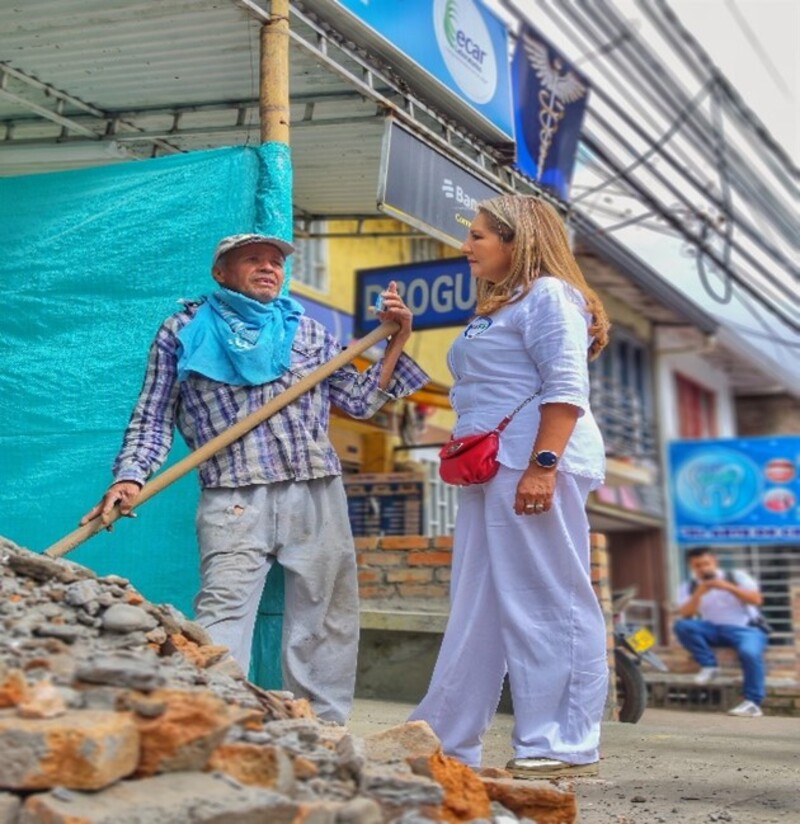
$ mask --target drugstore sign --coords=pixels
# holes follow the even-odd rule
[[[356,309],[356,335],[362,335],[374,329],[379,323],[371,309],[391,281],[395,281],[401,296],[414,315],[414,330],[440,328],[465,324],[474,312],[476,296],[475,285],[465,258],[453,258],[414,264],[361,270],[356,272],[357,284]]]

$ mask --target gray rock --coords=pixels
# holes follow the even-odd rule
[[[157,662],[143,653],[135,656],[118,653],[104,655],[100,654],[80,664],[76,671],[76,680],[94,684],[131,688],[148,692],[166,684],[166,678],[159,671]]]
[[[338,765],[345,773],[350,775],[358,781],[367,759],[366,754],[366,747],[363,739],[355,737],[347,732],[336,744],[336,751],[338,758]]]
[[[61,559],[52,559],[46,556],[37,554],[22,548],[15,548],[10,550],[7,561],[9,567],[20,575],[39,581],[47,581],[52,579],[65,583],[70,583],[77,580],[97,577],[88,569]]]
[[[126,587],[130,584],[129,580],[121,576],[113,574],[109,574],[99,578],[98,581],[103,584],[115,585],[119,587]]]
[[[0,792],[0,824],[16,824],[21,804],[20,799],[16,796],[9,793]]]
[[[410,807],[420,805],[438,806],[444,800],[444,790],[439,784],[427,778],[399,771],[388,767],[384,768],[370,766],[362,772],[361,789],[364,794],[378,801],[402,807]]]
[[[146,632],[155,628],[158,623],[154,617],[139,607],[127,604],[114,604],[102,615],[103,628],[111,632],[124,633],[139,631]]]
[[[122,781],[99,793],[75,792],[69,801],[58,799],[52,792],[34,795],[27,800],[18,824],[43,824],[48,821],[84,821],[93,824],[222,824],[229,821],[238,824],[292,824],[300,813],[296,803],[272,791],[254,787],[232,786],[230,782],[216,776],[202,773],[173,773],[135,781]]]
[[[81,607],[97,600],[102,593],[101,588],[97,582],[91,579],[87,579],[71,583],[66,589],[64,595],[64,602],[72,606]]]
[[[380,806],[374,800],[365,798],[356,798],[345,803],[338,811],[336,815],[336,824],[382,824],[383,816]]]
[[[104,710],[113,711],[117,710],[127,694],[127,691],[123,688],[99,686],[82,690],[78,692],[82,704],[81,708],[93,710]]]
[[[86,636],[91,631],[87,628],[76,624],[58,624],[44,623],[33,627],[34,634],[40,637],[53,638],[60,640],[67,644],[72,644],[78,639]]]
[[[120,650],[127,650],[137,648],[145,648],[148,644],[148,640],[145,632],[141,631],[134,631],[134,632],[111,635],[105,637],[103,641],[104,648],[109,651]]]
[[[76,616],[78,622],[86,626],[94,628],[99,628],[102,626],[102,622],[100,618],[94,617],[97,611],[99,611],[99,604],[96,602],[90,602],[90,605],[93,604],[98,608],[78,612]]]
[[[201,646],[209,645],[213,645],[214,641],[206,629],[197,622],[185,620],[181,625],[181,631],[186,638]]]

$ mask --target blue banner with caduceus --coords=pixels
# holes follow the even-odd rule
[[[512,76],[517,146],[517,168],[563,200],[568,200],[570,186],[581,128],[590,87],[586,77],[580,73],[531,26],[527,25],[522,28],[517,43],[512,68]]]

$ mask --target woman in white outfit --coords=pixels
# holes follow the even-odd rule
[[[477,314],[451,348],[447,359],[455,381],[450,397],[458,416],[454,437],[489,431],[526,398],[536,395],[515,417],[500,437],[499,473],[486,484],[461,488],[455,528],[450,617],[429,690],[410,718],[427,721],[442,741],[445,752],[472,766],[480,766],[482,739],[497,709],[505,673],[509,675],[515,718],[513,741],[515,756],[506,767],[518,778],[596,774],[601,718],[607,691],[606,632],[602,613],[590,582],[589,525],[585,509],[588,492],[602,483],[605,448],[589,406],[588,360],[597,356],[607,342],[609,324],[601,302],[587,284],[571,252],[564,225],[554,208],[535,197],[503,196],[481,203],[463,248],[478,286]]]

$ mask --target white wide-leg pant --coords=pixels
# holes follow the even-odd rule
[[[445,752],[471,766],[480,766],[483,734],[488,729],[499,702],[504,676],[508,671],[515,718],[513,745],[516,757],[548,757],[579,765],[597,761],[601,719],[608,686],[606,632],[602,612],[591,585],[588,517],[584,509],[591,481],[559,471],[553,509],[541,515],[517,516],[512,509],[521,472],[503,467],[490,483],[461,489],[455,531],[450,615],[429,690],[410,720],[426,720],[441,739]]]
[[[359,628],[357,575],[354,544],[348,517],[346,496],[339,476],[303,482],[287,482],[230,489],[206,489],[202,493],[196,521],[201,557],[201,589],[194,603],[197,621],[207,628],[215,643],[226,645],[245,673],[249,671],[254,625],[267,574],[276,557],[285,571],[285,604],[282,645],[283,688],[309,700],[321,719],[344,723],[351,710],[355,684]]]

